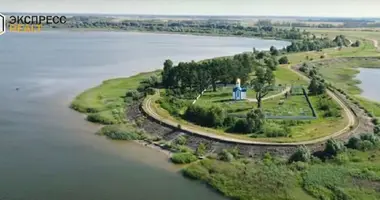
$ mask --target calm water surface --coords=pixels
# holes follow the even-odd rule
[[[8,33],[0,37],[0,199],[51,200],[83,199],[100,200],[119,199],[142,200],[218,200],[223,198],[203,185],[183,178],[176,172],[177,168],[167,162],[165,155],[129,142],[115,142],[93,134],[99,127],[84,120],[84,116],[68,109],[69,101],[84,89],[98,85],[103,79],[131,75],[140,72],[161,68],[164,59],[170,58],[176,62],[202,59],[217,56],[229,55],[245,51],[251,51],[252,47],[259,49],[266,49],[273,45],[280,47],[287,45],[287,42],[258,40],[250,39],[149,34],[135,33],[105,32],[46,32],[35,34],[22,34]],[[14,90],[18,87],[19,91]]]
[[[359,86],[363,91],[361,95],[372,100],[374,100],[380,102],[380,69],[364,68],[360,68],[360,72],[357,76],[357,79],[361,80],[361,84],[359,84]]]

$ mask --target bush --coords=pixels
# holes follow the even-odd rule
[[[345,147],[343,142],[338,140],[333,139],[329,139],[326,144],[326,146],[324,152],[329,155],[331,156],[335,156],[339,153],[345,151],[346,148]]]
[[[366,151],[370,150],[374,148],[374,144],[368,140],[363,140],[365,141],[361,141],[360,148],[360,150],[365,151]]]
[[[187,109],[184,115],[184,118],[199,125],[209,127],[218,127],[223,126],[225,119],[227,115],[226,111],[218,106],[213,106],[210,108],[206,108],[196,105],[190,105]]]
[[[372,118],[372,120],[371,120],[374,125],[379,125],[379,120],[376,118]]]
[[[181,135],[182,136],[177,137],[174,142],[175,144],[180,145],[185,145],[187,142],[187,138],[185,136]]]
[[[176,153],[172,155],[171,160],[173,163],[178,164],[187,164],[193,162],[197,160],[197,158],[194,154],[190,153]]]
[[[374,128],[374,133],[376,134],[380,134],[380,126],[379,125],[375,127]]]
[[[197,148],[196,151],[196,155],[199,156],[204,156],[206,153],[206,149],[207,149],[205,144],[204,143],[200,143]]]
[[[231,116],[227,116],[224,121],[223,123],[224,127],[231,127],[235,125],[237,120],[236,117]]]
[[[279,64],[289,64],[289,61],[287,56],[284,56],[282,57],[278,60]]]
[[[238,133],[247,133],[249,130],[248,124],[246,119],[238,119],[234,125],[229,129],[229,132]]]
[[[346,146],[349,148],[354,149],[360,149],[360,144],[361,140],[359,138],[355,137],[351,137],[348,142]]]
[[[108,125],[110,126],[105,126],[96,133],[99,135],[104,135],[108,137],[109,138],[116,140],[138,140],[143,139],[143,136],[139,133],[138,133],[131,127],[124,125]]]
[[[228,151],[229,150],[224,149],[220,154],[219,152],[218,159],[223,161],[230,162],[234,160],[234,158],[233,154]]]
[[[290,128],[286,126],[282,126],[276,123],[266,123],[263,127],[262,132],[268,137],[283,137],[288,136],[290,132]]]
[[[209,178],[209,173],[208,169],[204,167],[201,165],[193,164],[195,165],[191,165],[183,170],[183,173],[186,177],[197,180],[207,180],[208,176]]]
[[[108,114],[104,112],[100,112],[98,113],[94,113],[88,114],[86,119],[91,122],[102,124],[106,125],[117,124],[118,122],[113,116]]]
[[[133,100],[137,100],[141,98],[141,94],[136,90],[131,90],[127,91],[125,96],[128,97],[132,98]]]
[[[299,161],[304,162],[308,162],[310,161],[312,156],[310,150],[305,146],[301,146],[299,147],[298,147],[295,153],[290,157],[289,162],[297,162]]]

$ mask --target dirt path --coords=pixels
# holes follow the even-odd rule
[[[277,94],[266,97],[261,100],[264,101],[269,99],[272,99],[285,94],[285,93],[290,91],[291,89],[291,88],[289,85],[286,89],[281,92]],[[247,98],[248,101],[253,102],[257,102],[257,99],[251,98]]]
[[[373,43],[374,47],[378,49],[378,41],[374,39],[370,39]]]

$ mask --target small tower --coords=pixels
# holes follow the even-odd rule
[[[239,78],[236,81],[236,86],[233,88],[232,97],[234,100],[239,100],[246,99],[246,88],[241,88],[241,82]]]

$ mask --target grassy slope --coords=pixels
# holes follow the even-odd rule
[[[103,124],[115,124],[122,123],[124,119],[124,112],[125,106],[124,97],[127,91],[132,89],[136,89],[141,81],[157,72],[150,72],[148,73],[142,73],[131,77],[125,78],[120,78],[108,80],[105,81],[100,85],[93,88],[89,89],[77,96],[71,104],[72,108],[80,112],[88,114],[89,118],[91,116],[95,119],[91,121],[97,122]]]

